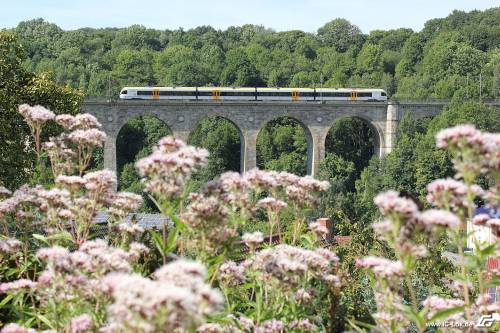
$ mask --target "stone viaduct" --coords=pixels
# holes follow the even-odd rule
[[[104,150],[104,167],[116,171],[116,142],[120,129],[129,119],[139,116],[153,116],[164,122],[172,131],[175,137],[187,141],[190,133],[203,118],[214,116],[220,116],[232,122],[239,130],[241,142],[241,173],[256,167],[256,142],[259,131],[270,121],[278,117],[286,116],[294,118],[303,126],[308,142],[308,174],[316,175],[320,164],[325,156],[325,142],[328,131],[338,119],[349,117],[356,117],[362,119],[375,131],[375,154],[382,156],[387,155],[394,148],[396,131],[399,121],[405,113],[410,112],[415,118],[419,118],[437,115],[447,103],[438,103],[354,102],[329,102],[325,103],[305,102],[283,102],[187,101],[119,101],[107,102],[90,100],[83,103],[82,112],[90,113],[97,117],[107,135]]]

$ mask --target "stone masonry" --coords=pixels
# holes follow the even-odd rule
[[[390,102],[331,102],[325,103],[303,102],[275,102],[193,101],[119,101],[109,102],[85,101],[81,111],[93,114],[100,121],[107,136],[104,149],[104,167],[116,171],[116,142],[119,131],[129,119],[139,116],[153,116],[164,122],[172,131],[175,137],[187,141],[190,133],[203,118],[214,116],[221,116],[232,122],[239,130],[241,142],[241,173],[256,167],[256,142],[259,131],[270,121],[278,117],[285,116],[294,118],[303,126],[308,142],[308,174],[316,175],[320,164],[325,156],[325,141],[329,130],[339,119],[347,117],[357,117],[369,123],[375,134],[375,155],[384,156],[394,148],[397,125],[404,113],[411,112],[415,118],[436,116],[447,103],[410,103],[402,104]]]

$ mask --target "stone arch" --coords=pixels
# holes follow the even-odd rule
[[[141,113],[134,116],[123,118],[127,120],[121,122],[121,126],[117,126],[114,139],[115,141],[115,170],[119,180],[124,167],[131,163],[138,155],[141,151],[148,155],[148,150],[152,148],[162,137],[173,133],[172,128],[160,117],[156,114],[152,113]],[[147,134],[144,127],[155,130]],[[134,122],[136,122],[134,127]]]
[[[204,120],[211,118],[219,118],[223,119],[227,121],[234,126],[237,130],[240,142],[240,154],[239,158],[240,162],[240,170],[243,174],[244,170],[243,168],[244,164],[245,138],[244,134],[240,125],[233,119],[225,114],[219,113],[212,112],[201,115],[203,116],[198,117],[193,121],[192,126],[186,139],[186,142],[190,143],[193,133],[197,130]]]
[[[310,175],[314,174],[314,143],[312,131],[310,127],[299,117],[292,114],[278,114],[261,121],[257,126],[255,132],[256,132],[255,139],[257,139],[257,137],[261,132],[267,124],[271,122],[280,118],[288,118],[292,119],[300,125],[303,131],[306,138],[307,144],[307,151],[306,174]],[[256,151],[256,145],[255,148]]]
[[[326,126],[321,138],[322,142],[326,145],[326,141],[329,131],[340,121],[351,118],[355,118],[361,120],[365,124],[373,131],[374,135],[374,152],[373,154],[380,157],[383,156],[383,150],[385,146],[385,138],[384,134],[385,132],[383,128],[379,124],[368,117],[361,115],[356,114],[354,115],[343,115],[337,118],[330,123]]]

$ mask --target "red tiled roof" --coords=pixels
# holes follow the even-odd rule
[[[500,269],[500,258],[497,258],[489,257],[487,263],[488,272],[489,271],[496,270]]]

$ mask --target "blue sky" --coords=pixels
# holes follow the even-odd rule
[[[93,0],[0,0],[0,28],[14,27],[21,21],[41,17],[67,30],[84,27],[123,27],[135,24],[141,24],[147,27],[162,29],[191,28],[201,25],[210,25],[216,28],[224,29],[232,25],[242,25],[247,23],[260,24],[278,31],[296,29],[313,32],[329,20],[339,17],[345,18],[357,25],[366,33],[375,29],[387,29],[405,27],[420,30],[428,19],[447,16],[453,9],[469,11],[475,9],[485,9],[500,5],[498,0],[332,0],[220,0]]]

